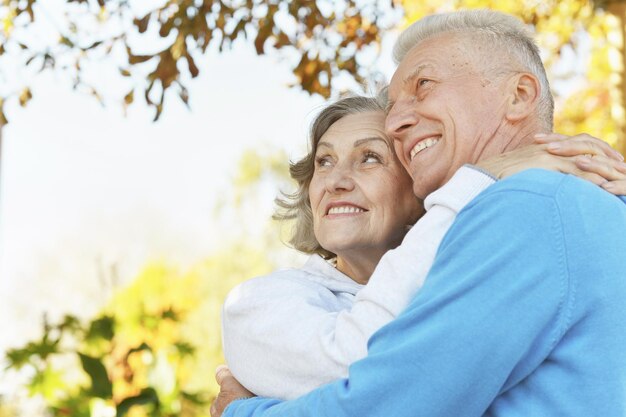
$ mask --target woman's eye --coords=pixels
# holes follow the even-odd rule
[[[320,167],[330,166],[331,165],[331,161],[329,157],[327,156],[321,156],[316,158],[316,165]]]
[[[363,162],[368,163],[379,163],[383,160],[382,159],[378,154],[371,152],[369,152],[364,155]]]

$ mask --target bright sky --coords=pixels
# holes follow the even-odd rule
[[[323,100],[285,86],[291,75],[288,66],[278,65],[274,59],[257,57],[246,47],[233,52],[205,58],[202,75],[190,85],[192,111],[188,111],[177,99],[170,99],[160,122],[152,123],[152,112],[140,103],[132,107],[127,118],[122,117],[121,107],[102,108],[93,98],[72,92],[61,78],[52,74],[41,77],[33,87],[34,98],[25,109],[13,108],[8,112],[11,122],[3,131],[3,158],[0,213],[1,275],[0,307],[5,316],[38,321],[42,310],[60,306],[71,311],[93,308],[94,304],[85,305],[85,297],[101,302],[104,295],[97,279],[99,267],[107,269],[115,262],[121,275],[131,274],[149,259],[163,258],[186,264],[207,255],[215,243],[211,214],[218,197],[227,192],[240,154],[244,149],[270,146],[286,149],[289,156],[296,157],[303,153],[308,120]],[[17,327],[24,327],[24,320],[10,320]],[[2,336],[11,339],[12,332],[2,331]]]

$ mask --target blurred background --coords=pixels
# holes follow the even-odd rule
[[[219,312],[224,296],[238,282],[280,268],[300,265],[304,257],[283,244],[290,227],[272,222],[273,199],[281,192],[295,189],[288,177],[288,163],[306,154],[308,124],[325,101],[351,91],[371,94],[388,81],[395,67],[389,55],[395,38],[405,25],[427,14],[466,8],[491,8],[517,15],[535,29],[557,102],[556,131],[568,134],[586,132],[604,139],[626,154],[624,107],[626,81],[624,77],[626,1],[461,1],[345,0],[1,0],[0,13],[0,417],[30,416],[206,416],[216,389],[212,372],[222,362]]]

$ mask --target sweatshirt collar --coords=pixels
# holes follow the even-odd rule
[[[317,254],[313,254],[308,259],[304,265],[303,270],[323,280],[325,285],[329,286],[333,290],[347,291],[354,294],[364,287],[364,285],[358,283],[338,270],[328,261]]]

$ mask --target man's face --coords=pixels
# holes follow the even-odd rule
[[[487,79],[482,70],[484,66],[478,56],[480,49],[460,40],[457,35],[447,34],[425,40],[412,49],[401,62],[391,81],[389,89],[390,110],[386,120],[386,132],[392,139],[399,159],[414,181],[413,191],[418,197],[423,198],[447,182],[458,168],[466,163],[476,163],[482,158],[503,152],[503,145],[492,139],[504,124],[505,82]]]

